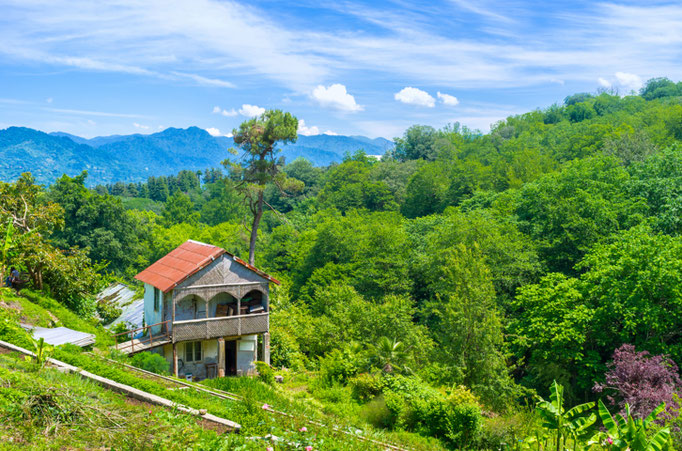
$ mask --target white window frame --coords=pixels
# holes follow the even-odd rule
[[[203,346],[202,341],[192,341],[190,342],[185,342],[184,346],[185,346],[184,352],[185,362],[191,363],[195,363],[203,361]],[[192,358],[190,359],[187,358],[188,354],[188,350],[191,348],[190,354]],[[199,359],[196,359],[197,355],[197,347],[198,345]]]

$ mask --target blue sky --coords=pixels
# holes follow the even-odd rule
[[[439,128],[454,121],[486,131],[491,124],[510,115],[548,106],[572,93],[607,88],[626,95],[650,78],[661,76],[682,80],[682,2],[614,2],[562,1],[547,2],[446,0],[429,2],[385,1],[259,1],[241,2],[213,0],[127,0],[105,1],[61,0],[0,0],[0,129],[17,124],[47,131],[64,131],[88,137],[111,134],[152,133],[167,127],[199,126],[217,134],[227,134],[244,119],[269,107],[290,111],[303,121],[302,134],[330,133],[396,137],[412,124],[427,124]]]

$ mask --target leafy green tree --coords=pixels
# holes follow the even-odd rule
[[[324,177],[324,184],[317,198],[323,207],[333,207],[344,213],[352,209],[366,209],[374,211],[396,210],[397,206],[389,188],[385,183],[371,178],[371,168],[374,162],[362,155],[347,159],[343,163],[330,169]]]
[[[170,225],[176,224],[184,222],[192,224],[197,224],[199,217],[199,213],[194,211],[194,206],[189,196],[180,191],[177,191],[166,201],[163,212],[163,220],[165,224]]]
[[[404,161],[417,159],[432,160],[436,159],[436,141],[438,137],[438,133],[433,127],[422,125],[414,125],[406,130],[403,137],[394,139],[396,144],[393,152],[393,156],[400,161]]]
[[[284,190],[293,186],[285,186],[287,179],[281,171],[283,160],[277,157],[279,150],[277,146],[278,141],[284,144],[297,141],[298,120],[293,115],[277,110],[267,110],[260,116],[243,122],[238,129],[233,130],[234,142],[244,153],[244,163],[225,163],[231,170],[232,178],[238,181],[237,188],[242,195],[252,215],[252,221],[250,230],[249,263],[253,265],[255,261],[255,252],[258,229],[263,214],[264,204],[264,191],[267,183],[274,183]]]
[[[593,245],[611,234],[628,228],[642,221],[646,212],[646,206],[642,199],[631,195],[626,191],[630,177],[626,170],[613,158],[598,157],[569,163],[561,172],[547,175],[532,183],[524,185],[518,194],[516,212],[519,218],[519,228],[540,244],[540,253],[550,270],[572,274],[574,266]]]
[[[51,238],[56,245],[64,249],[74,246],[85,249],[92,260],[99,263],[108,263],[108,269],[120,273],[128,270],[135,270],[132,266],[137,256],[143,253],[140,247],[140,232],[135,221],[123,206],[120,200],[108,195],[100,195],[86,188],[85,181],[88,173],[84,172],[80,175],[72,178],[64,175],[50,187],[47,198],[64,209],[65,224],[63,229],[53,229]]]
[[[437,344],[436,358],[449,368],[449,381],[468,386],[487,402],[498,407],[510,401],[515,389],[507,371],[505,360],[505,349],[501,316],[495,304],[495,294],[488,269],[477,246],[470,248],[460,244],[442,253],[441,264],[433,269],[429,279],[431,288],[435,294],[434,298],[425,303],[422,309],[424,320]]]
[[[653,78],[647,81],[645,85],[640,90],[640,96],[647,100],[653,100],[658,98],[676,96],[682,96],[682,83],[678,83],[676,84],[667,78],[662,77],[660,78]]]
[[[414,218],[440,212],[445,208],[445,202],[450,182],[447,171],[443,164],[439,162],[433,162],[425,165],[418,169],[411,178],[406,188],[405,200],[401,207],[401,213],[408,218]]]

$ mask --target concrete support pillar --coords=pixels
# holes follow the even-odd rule
[[[175,377],[178,377],[178,364],[177,347],[177,343],[174,342],[172,346],[173,348],[173,373]]]
[[[218,377],[224,377],[225,375],[226,356],[225,355],[225,341],[223,337],[217,339],[218,341],[218,364],[217,373]]]
[[[262,339],[262,351],[263,361],[268,364],[270,364],[270,336],[269,332],[267,332],[263,334]]]

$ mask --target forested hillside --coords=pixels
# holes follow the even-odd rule
[[[380,161],[361,152],[348,154],[341,163],[319,168],[300,158],[281,168],[290,184],[271,183],[264,189],[266,209],[257,240],[256,265],[284,282],[273,295],[271,321],[273,367],[313,373],[312,391],[331,410],[358,415],[380,428],[412,431],[437,438],[447,447],[495,449],[534,436],[540,441],[556,437],[541,410],[532,412],[536,394],[547,398],[553,380],[562,386],[566,406],[602,399],[612,412],[624,411],[628,402],[634,418],[643,418],[665,400],[668,420],[672,435],[669,447],[682,448],[678,401],[682,335],[682,84],[654,78],[638,94],[623,97],[606,92],[569,96],[563,104],[505,119],[484,134],[454,124],[439,130],[415,124]],[[14,184],[2,184],[2,220],[21,214],[27,201],[41,235],[17,231],[5,261],[17,263],[60,301],[85,314],[96,309],[86,292],[106,278],[117,277],[130,281],[134,274],[189,238],[207,242],[246,258],[251,217],[233,171],[216,168],[198,173],[191,170],[141,183],[114,183],[86,189],[87,174],[61,178],[44,190],[34,185],[28,175]],[[565,446],[587,446],[580,428],[559,425]],[[65,260],[52,266],[36,257],[36,247]],[[91,271],[75,271],[86,260]]]
[[[232,139],[225,136],[212,136],[205,130],[195,127],[185,129],[171,128],[152,134],[114,135],[87,139],[61,132],[47,133],[23,127],[10,127],[0,131],[0,154],[4,155],[0,163],[0,180],[8,181],[15,180],[24,172],[29,171],[39,183],[50,184],[63,174],[75,176],[84,170],[88,170],[87,186],[93,186],[99,183],[140,182],[151,176],[159,177],[173,174],[181,169],[200,170],[220,165],[223,160],[239,158],[227,151],[235,145]],[[317,166],[340,162],[344,154],[362,149],[369,154],[380,155],[394,146],[392,142],[382,138],[371,139],[360,136],[322,135],[300,136],[297,142],[286,145],[286,160],[291,161],[302,156]]]

